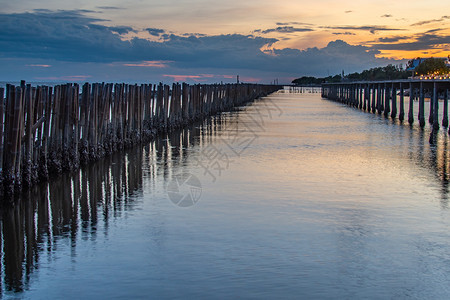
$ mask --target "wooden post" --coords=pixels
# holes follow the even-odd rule
[[[27,84],[25,91],[25,109],[26,113],[25,142],[25,154],[23,158],[23,182],[26,187],[30,187],[32,184],[32,160],[33,142],[32,129],[34,124],[33,115],[33,104],[34,102],[32,98],[32,89],[30,84]],[[22,137],[22,133],[20,133],[20,140]]]
[[[161,128],[164,121],[163,117],[164,111],[163,103],[164,99],[163,90],[163,86],[161,82],[158,86],[157,91],[157,100],[156,98],[157,104],[157,115],[158,121],[157,119],[158,125],[157,123],[158,128]]]
[[[5,91],[4,88],[0,88],[0,189],[1,191],[1,186],[3,183],[3,156],[4,146],[5,142],[3,138],[4,136],[3,132],[4,126],[4,122],[6,122],[6,118],[4,118],[5,111],[4,94]]]
[[[435,106],[434,103],[435,99],[434,95],[435,91],[435,82],[433,85],[433,90],[430,97],[430,101],[429,116],[429,120],[428,118],[429,124],[433,125],[434,123],[434,119],[433,121],[434,115],[434,110]]]
[[[79,140],[80,142],[79,128],[79,85],[75,83],[72,91],[73,93],[72,100],[73,98],[73,104],[71,109],[72,119],[72,129],[73,131],[71,143],[72,147],[71,152],[72,150],[73,156],[73,163],[72,167],[74,170],[79,168],[80,161],[79,160]]]
[[[12,173],[12,157],[9,156],[11,151],[12,128],[13,112],[12,108],[14,104],[14,98],[15,88],[7,83],[6,90],[5,115],[4,135],[3,152],[3,164],[2,173],[5,186],[11,183],[13,178]],[[10,190],[6,187],[7,191]]]
[[[49,155],[49,171],[54,174],[60,172],[60,165],[58,159],[58,153],[59,151],[58,146],[59,124],[59,120],[60,90],[60,86],[54,86],[54,94],[50,94],[51,100],[51,122],[49,136],[49,147],[48,151]]]
[[[89,129],[90,120],[89,116],[91,103],[90,99],[91,95],[91,85],[88,83],[84,83],[82,91],[82,95],[80,109],[80,121],[79,121],[81,133],[80,150],[80,158],[83,163],[87,162],[89,158],[89,133],[90,127]]]
[[[366,84],[364,87],[364,95],[363,106],[363,110],[366,111],[367,103],[367,101],[368,87]]]
[[[445,88],[444,91],[443,112],[443,116],[442,125],[444,127],[448,127],[448,88]]]
[[[403,85],[404,84],[400,83],[400,88],[399,86],[400,92],[400,106],[399,119],[402,123],[403,122],[405,113],[404,110],[404,90]]]
[[[375,113],[376,111],[376,86],[374,83],[372,86],[372,113]]]
[[[359,108],[362,109],[363,107],[363,85],[361,84],[359,84]]]
[[[385,101],[384,116],[387,118],[390,112],[390,93],[389,88],[385,82]]]
[[[419,99],[419,112],[418,117],[421,128],[425,126],[424,107],[424,96],[423,83],[421,80],[420,84]]]
[[[439,108],[438,93],[438,86],[437,82],[434,82],[433,89],[433,129],[438,131],[439,127],[438,112]]]
[[[9,184],[8,190],[12,193],[15,184],[20,183],[20,156],[22,135],[21,126],[23,115],[22,109],[23,89],[19,87],[10,86],[9,90],[10,94],[8,95],[9,99],[10,119],[10,123],[7,129],[9,130],[7,145],[8,153],[5,152],[4,160],[5,164],[5,183]]]
[[[377,110],[378,114],[381,114],[382,112],[382,88],[380,83],[378,83],[377,86]]]
[[[183,122],[187,122],[186,121],[188,118],[189,114],[189,110],[188,96],[189,94],[187,90],[187,85],[186,83],[182,83],[182,100],[181,98],[182,106],[182,110]]]
[[[90,115],[89,126],[89,147],[90,145],[89,153],[89,157],[92,161],[96,158],[97,154],[97,134],[98,122],[97,118],[98,112],[97,106],[99,93],[99,84],[93,84],[92,88],[92,92],[90,102],[91,102],[90,106],[90,110],[89,117]]]
[[[163,96],[164,102],[164,112],[163,110],[164,116],[163,120],[164,124],[164,128],[167,129],[168,129],[169,125],[168,120],[169,110],[169,106],[170,88],[168,85],[164,85],[164,98]]]
[[[412,82],[410,82],[409,85],[410,94],[409,97],[409,105],[408,118],[408,122],[411,126],[413,124],[414,120],[413,110],[414,94],[414,88]]]
[[[25,98],[26,88],[25,81],[22,81],[21,85],[21,89],[22,95],[20,99],[20,107],[19,126],[17,138],[17,150],[18,156],[16,161],[15,182],[16,180],[15,186],[20,188],[22,184],[22,176],[23,162],[22,160],[25,153],[22,148],[24,148],[22,144],[25,140],[24,141],[25,125]],[[31,90],[31,85],[30,88]],[[16,95],[17,97],[17,92]]]
[[[391,117],[393,120],[396,116],[397,112],[397,101],[396,88],[394,82],[392,85],[392,89],[391,93],[392,97],[392,108]]]
[[[44,102],[44,116],[45,120],[43,130],[43,135],[42,140],[43,150],[40,159],[40,164],[38,174],[39,172],[39,178],[44,180],[48,178],[48,157],[49,141],[50,127],[52,116],[52,101],[53,87],[45,87],[43,92]]]
[[[44,111],[44,99],[43,97],[44,93],[44,89],[41,85],[36,88],[32,88],[36,95],[32,97],[35,98],[36,102],[34,106],[35,108],[34,112],[33,119],[36,120],[33,126],[33,149],[34,147],[33,154],[33,182],[37,182],[39,175],[38,170],[40,162],[40,159],[42,155],[42,145],[43,123],[45,122]]]

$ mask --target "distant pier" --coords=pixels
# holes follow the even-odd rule
[[[406,121],[411,124],[418,120],[420,126],[424,127],[426,123],[425,112],[425,99],[430,99],[429,104],[429,112],[428,121],[431,125],[434,133],[442,126],[447,128],[449,124],[448,117],[448,100],[450,85],[450,77],[432,76],[402,80],[376,81],[352,82],[330,83],[322,84],[322,97],[328,99],[340,102],[360,109],[367,112],[382,114],[393,119],[397,118],[401,121]],[[418,101],[419,106],[416,119],[413,105],[414,101]],[[443,109],[443,119],[439,120],[439,109]],[[406,96],[409,101],[408,107],[405,107],[405,100]],[[439,104],[440,99],[443,99],[441,108]]]
[[[286,90],[290,93],[316,93],[320,92],[321,88],[321,85],[287,85],[289,86],[285,86],[285,90],[288,89]]]

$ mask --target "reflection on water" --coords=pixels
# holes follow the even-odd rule
[[[115,271],[114,266],[118,260],[127,268],[138,268],[140,263],[152,266],[136,272],[140,275],[117,289],[108,279],[95,282],[96,287],[84,286],[87,294],[99,287],[112,295],[139,296],[141,290],[171,297],[215,295],[253,297],[285,295],[315,297],[376,295],[377,285],[383,283],[390,286],[380,296],[425,296],[411,287],[426,276],[439,276],[424,281],[439,284],[448,280],[448,243],[444,230],[446,222],[434,219],[434,187],[439,186],[437,204],[441,213],[449,210],[449,137],[442,129],[433,144],[429,143],[429,130],[394,122],[379,115],[364,114],[342,105],[320,99],[318,95],[275,94],[269,98],[277,103],[283,114],[270,116],[256,128],[254,121],[265,106],[264,99],[238,111],[213,117],[200,124],[169,133],[150,143],[107,157],[72,174],[65,174],[29,191],[19,199],[16,206],[1,210],[1,294],[45,297],[37,291],[40,286],[53,286],[42,278],[52,278],[55,267],[61,264],[63,253],[67,253],[75,275],[81,277],[98,271],[94,265],[101,265],[104,278]],[[203,150],[212,145],[224,151],[229,145],[223,142],[238,123],[257,132],[257,138],[230,162],[230,166],[214,183],[196,163]],[[183,171],[197,174],[205,188],[205,196],[196,207],[185,210],[172,206],[165,193],[165,185]],[[125,232],[120,238],[130,244],[130,226],[142,240],[143,246],[116,253],[104,261],[90,249],[120,249],[122,241],[108,239],[112,232]],[[428,213],[432,226],[432,236],[406,228]],[[125,259],[127,251],[136,254],[137,263],[130,258]],[[174,281],[184,287],[177,292],[170,283]],[[405,274],[415,274],[416,278],[401,278]],[[411,290],[399,292],[405,283]],[[433,295],[443,295],[447,290],[442,290]],[[408,185],[412,177],[418,181]]]
[[[3,290],[19,292],[29,288],[29,278],[31,273],[39,268],[39,257],[44,251],[48,255],[57,250],[57,242],[61,239],[69,239],[74,253],[76,249],[77,235],[81,235],[82,239],[95,239],[99,221],[103,223],[101,226],[107,235],[109,219],[122,217],[124,211],[132,210],[136,207],[135,201],[142,193],[143,179],[151,183],[157,178],[169,179],[172,169],[182,166],[188,159],[188,148],[211,142],[211,138],[229,122],[235,122],[237,115],[232,113],[225,116],[217,115],[200,124],[192,125],[186,128],[173,131],[146,145],[127,150],[123,153],[116,153],[93,164],[83,167],[79,172],[72,174],[63,174],[47,183],[35,187],[16,199],[17,205],[13,207],[2,208],[1,213],[2,260],[3,266],[2,270]]]

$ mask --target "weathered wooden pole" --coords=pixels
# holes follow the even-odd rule
[[[412,82],[410,82],[409,85],[410,94],[409,97],[409,105],[408,118],[408,122],[409,124],[413,124],[414,120],[413,110],[414,94],[414,90]]]
[[[435,91],[435,81],[433,84],[433,90],[430,96],[430,102],[429,117],[428,122],[429,120],[429,124],[433,125],[434,123],[434,110],[435,106],[434,103],[435,99],[434,95]]]
[[[15,171],[15,186],[20,189],[22,184],[22,176],[23,162],[23,158],[25,154],[22,150],[22,146],[25,141],[23,138],[23,134],[25,129],[25,98],[26,88],[25,81],[22,81],[20,89],[22,94],[20,101],[21,102],[20,106],[19,125],[17,135],[17,157]],[[16,95],[17,97],[17,92]]]
[[[25,154],[23,158],[23,182],[26,187],[30,187],[32,184],[32,164],[33,142],[32,129],[34,124],[33,115],[33,111],[34,107],[33,106],[34,102],[32,98],[32,89],[30,84],[28,84],[25,89],[25,111],[26,115],[25,132]],[[22,132],[20,132],[20,137],[18,138],[22,138]]]
[[[439,127],[438,112],[439,108],[438,93],[438,83],[436,82],[434,82],[433,89],[433,105],[434,103],[433,112],[433,129],[438,131]]]
[[[157,110],[157,114],[156,112],[157,117],[158,127],[161,127],[161,125],[164,121],[163,116],[163,95],[163,86],[160,82],[157,88],[157,96],[156,100]]]
[[[359,97],[358,95],[359,99],[359,108],[362,109],[363,107],[363,85],[361,84],[359,84],[359,89],[358,93]]]
[[[376,85],[374,84],[372,84],[372,108],[371,106],[372,110],[371,108],[372,113],[375,113],[376,111]]]
[[[370,112],[371,108],[371,103],[370,99],[371,95],[371,85],[369,84],[367,84],[367,88],[366,90],[367,94],[366,99],[367,102],[366,107],[367,112]]]
[[[73,131],[72,136],[71,144],[72,162],[72,166],[71,164],[73,170],[78,169],[80,165],[79,150],[80,133],[79,128],[79,113],[80,115],[79,106],[79,94],[80,92],[78,84],[74,84],[74,88],[72,90],[72,94],[73,104],[71,108],[72,130]]]
[[[399,119],[402,123],[403,122],[405,113],[404,110],[404,90],[403,85],[400,81],[400,87],[399,85],[400,93],[400,106]]]
[[[170,94],[170,88],[168,85],[164,85],[164,99],[163,97],[164,105],[164,119],[163,117],[164,124],[164,128],[167,129],[169,125],[169,119],[168,121],[169,115],[169,103],[170,97],[169,92]]]
[[[363,109],[365,112],[366,108],[366,104],[367,100],[366,102],[367,96],[367,86],[365,83],[364,87],[363,102]]]
[[[369,84],[365,84],[364,91],[364,103],[363,107],[365,111],[370,111],[370,86]]]
[[[97,117],[98,111],[97,107],[98,97],[98,93],[99,85],[93,83],[90,97],[90,101],[89,110],[90,108],[89,117],[89,159],[94,160],[97,154]],[[125,128],[128,126],[124,126]],[[128,90],[127,95],[128,97]]]
[[[443,106],[443,115],[442,126],[444,127],[448,127],[448,90],[447,86],[444,90],[443,95],[444,95]]]
[[[11,163],[12,157],[9,157],[11,144],[12,134],[12,122],[13,114],[12,107],[14,104],[14,95],[15,89],[11,85],[7,84],[6,87],[5,117],[4,128],[3,157],[2,172],[3,181],[5,185],[5,189],[8,190],[7,184],[10,184],[12,180],[12,170]]]
[[[346,88],[346,104],[350,106],[352,106],[351,92],[350,89],[351,89],[350,85],[347,85]]]
[[[39,177],[43,179],[47,179],[49,174],[48,171],[48,156],[50,136],[50,127],[52,115],[52,103],[53,87],[46,87],[44,90],[44,102],[45,110],[44,114],[45,120],[43,131],[43,141],[42,139],[43,149],[42,154],[40,160]]]
[[[391,93],[392,97],[392,108],[391,117],[392,119],[396,118],[397,112],[397,102],[396,87],[394,83],[392,85],[392,89]]]
[[[421,128],[425,126],[424,107],[424,96],[423,83],[421,80],[420,84],[419,97],[419,110],[418,117]]]
[[[385,101],[384,116],[387,117],[389,116],[390,110],[390,92],[389,88],[385,82],[384,88],[385,86]]]
[[[377,110],[378,114],[381,114],[382,112],[382,92],[381,85],[379,82],[377,85]]]
[[[350,106],[353,106],[352,88],[352,84],[349,84],[349,83],[345,85],[345,91],[346,99],[345,103]]]
[[[3,173],[5,185],[5,190],[9,193],[13,193],[15,184],[20,184],[19,173],[20,167],[17,167],[17,163],[20,162],[21,134],[21,123],[23,116],[22,107],[23,89],[20,87],[16,87],[11,85],[7,85],[7,99],[6,106],[8,118],[5,128],[5,145],[4,158]]]
[[[4,101],[4,88],[0,88],[0,191],[2,190],[3,178],[3,159],[4,143],[5,143],[3,139],[4,133],[3,135],[4,121],[5,104]]]

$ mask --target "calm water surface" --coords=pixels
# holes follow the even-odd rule
[[[151,143],[105,159],[74,174],[64,176],[31,191],[17,208],[3,210],[1,222],[1,293],[4,298],[44,299],[69,298],[176,298],[400,298],[445,299],[450,297],[450,225],[448,171],[449,163],[449,137],[441,130],[434,145],[430,145],[428,127],[424,130],[321,99],[319,94],[291,94],[277,93],[234,112],[228,113]]]

